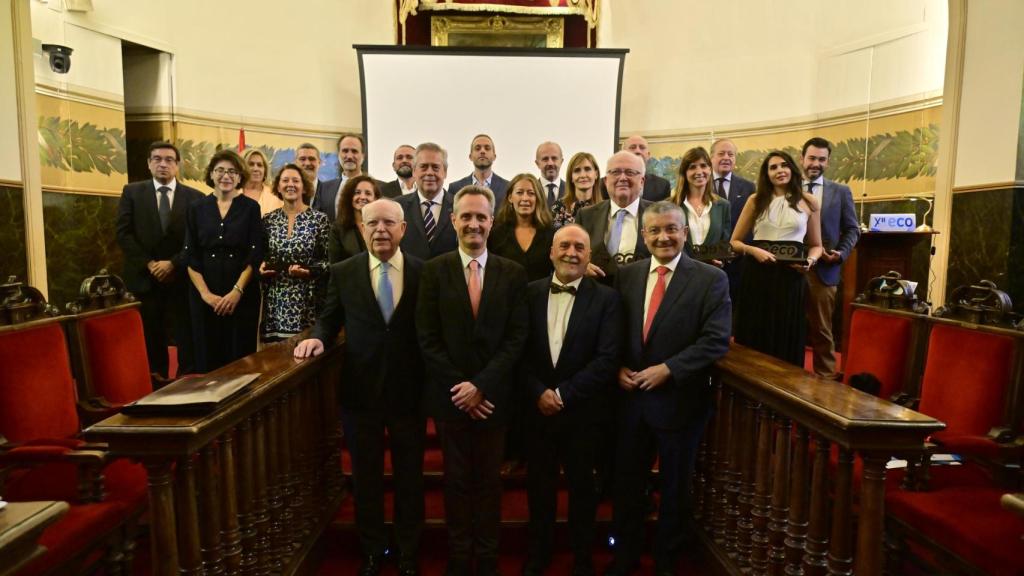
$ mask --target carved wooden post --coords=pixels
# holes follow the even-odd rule
[[[154,576],[178,576],[179,570],[175,512],[172,485],[172,462],[164,460],[144,462],[147,472],[147,481],[149,508],[152,521],[151,536],[151,552],[153,560]]]
[[[784,572],[785,560],[785,539],[789,509],[788,499],[790,487],[790,480],[791,422],[789,418],[780,415],[775,432],[774,465],[772,483],[772,492],[770,512],[770,521],[768,526],[770,543],[769,559],[770,563],[769,572],[774,575],[780,575]]]
[[[718,414],[715,436],[717,458],[715,462],[713,473],[714,491],[715,499],[712,503],[713,510],[712,525],[712,533],[715,541],[724,544],[726,535],[726,528],[728,499],[726,489],[729,477],[730,435],[732,423],[732,393],[719,383]]]
[[[213,576],[223,574],[225,570],[222,553],[221,530],[221,494],[218,474],[217,451],[217,442],[205,445],[200,452],[199,467],[199,490],[202,508],[200,537],[201,541],[201,549],[205,574]]]
[[[283,565],[282,551],[280,545],[284,528],[282,524],[282,488],[279,475],[279,454],[277,438],[279,426],[277,404],[273,403],[266,408],[265,438],[267,459],[266,486],[269,519],[268,526],[268,552],[270,572],[280,572]]]
[[[702,510],[701,523],[706,531],[711,535],[715,518],[715,467],[718,460],[716,431],[718,423],[721,418],[721,402],[716,399],[715,408],[713,416],[705,428],[704,441],[704,473],[702,480],[701,508]],[[715,392],[720,393],[720,389]]]
[[[222,548],[225,567],[228,576],[235,576],[241,573],[241,534],[238,515],[236,484],[237,477],[235,465],[233,431],[229,431],[220,437],[220,464],[222,487],[222,512],[223,516],[222,541]]]
[[[852,544],[851,540],[852,522],[852,472],[853,456],[850,450],[840,447],[836,472],[832,521],[831,544],[828,556],[828,568],[830,576],[844,576],[852,574]]]
[[[742,434],[743,454],[741,460],[741,477],[737,502],[738,513],[737,532],[737,548],[738,564],[742,567],[749,567],[751,561],[753,541],[753,522],[752,507],[755,494],[755,475],[757,455],[757,436],[758,420],[761,409],[757,403],[747,398],[744,403],[745,407],[745,415]]]
[[[864,463],[859,504],[855,573],[861,576],[881,576],[884,557],[883,553],[885,469],[887,458],[884,454],[874,453],[861,454]]]
[[[758,576],[768,573],[768,554],[769,538],[768,531],[770,491],[771,478],[770,471],[772,444],[772,412],[763,407],[759,412],[759,418],[755,476],[755,493],[752,501],[751,512],[753,528],[751,562],[752,573]]]
[[[266,424],[265,411],[257,411],[252,418],[253,458],[253,529],[255,540],[256,569],[254,573],[258,576],[265,576],[270,573],[270,542],[269,538],[270,524],[270,515],[267,490],[268,484],[268,472],[269,466],[267,461]]]
[[[799,576],[803,574],[802,561],[805,550],[805,541],[808,529],[807,506],[807,485],[808,431],[804,426],[796,425],[795,446],[791,469],[791,479],[789,497],[789,516],[786,529],[786,566],[785,573],[789,576]]]
[[[254,487],[255,482],[253,466],[253,422],[250,418],[242,421],[238,429],[237,455],[238,471],[237,477],[238,495],[238,513],[241,542],[241,572],[246,576],[255,574],[258,561],[257,553],[254,511],[255,502]]]
[[[731,423],[729,435],[729,465],[727,474],[726,497],[726,505],[725,550],[729,553],[737,553],[738,545],[738,525],[740,514],[738,499],[745,453],[744,447],[749,446],[749,441],[744,435],[745,428],[748,411],[745,400],[729,387],[728,392],[730,397],[731,411]]]
[[[814,436],[815,450],[811,484],[810,511],[806,549],[803,559],[803,568],[805,573],[811,576],[820,576],[826,573],[827,567],[827,555],[829,543],[829,530],[828,507],[829,490],[828,485],[828,463],[830,452],[830,442],[822,437]]]
[[[202,561],[199,538],[200,531],[197,506],[197,495],[194,460],[192,456],[178,458],[175,482],[175,498],[178,532],[178,542],[180,566],[180,574],[197,576],[203,573]]]

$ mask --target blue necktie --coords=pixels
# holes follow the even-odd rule
[[[618,254],[620,245],[624,222],[627,213],[627,209],[619,209],[616,214],[616,218],[612,228],[607,247],[610,255],[614,255]]]
[[[424,227],[425,233],[428,243],[432,242],[434,238],[436,229],[436,223],[432,211],[432,206],[435,202],[427,200],[422,203],[425,208],[424,215]]]
[[[388,272],[390,265],[388,262],[381,262],[379,267],[380,273],[377,298],[380,309],[386,324],[389,323],[394,310],[393,291]]]

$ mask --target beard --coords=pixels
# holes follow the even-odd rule
[[[413,170],[411,166],[404,166],[404,165],[395,170],[396,174],[401,178],[406,179],[411,177],[413,173]]]
[[[474,167],[479,170],[490,168],[492,165],[492,161],[486,158],[479,158],[474,161]]]

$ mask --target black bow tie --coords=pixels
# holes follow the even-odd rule
[[[571,295],[575,296],[577,291],[576,287],[571,286],[567,286],[554,283],[550,283],[550,290],[551,294],[567,293]]]

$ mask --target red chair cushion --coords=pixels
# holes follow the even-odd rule
[[[95,392],[113,404],[125,404],[136,400],[152,392],[152,387],[141,318],[137,309],[126,309],[81,320],[79,326],[88,363],[89,376]]]
[[[76,466],[70,463],[48,463],[43,465],[11,471],[1,492],[6,500],[14,501],[61,500],[71,502],[79,502],[78,491],[78,472]],[[145,468],[141,465],[122,458],[113,461],[104,468],[104,502],[117,502],[133,510],[144,504],[147,496],[147,484]]]
[[[851,376],[865,372],[873,374],[881,383],[879,397],[888,399],[901,390],[906,366],[908,359],[913,325],[911,319],[863,309],[855,309],[852,316],[850,332],[850,341],[844,367],[844,383],[848,384]]]
[[[46,573],[69,560],[97,539],[106,535],[127,517],[124,509],[119,503],[97,503],[95,504],[73,505],[63,517],[44,531],[38,543],[47,548],[46,552],[19,572],[19,576],[34,576]]]
[[[952,326],[936,325],[932,329],[923,379],[919,411],[945,422],[947,427],[942,434],[949,436],[983,436],[993,427],[1001,422],[1005,391],[1011,375],[1014,343],[1011,338]]]
[[[1024,518],[1000,507],[999,501],[1005,490],[988,487],[957,487],[924,492],[892,491],[887,493],[885,506],[889,514],[902,521],[927,538],[985,572],[994,576],[1018,576],[1024,573],[1024,557],[1021,540],[1024,530]]]
[[[79,421],[76,410],[76,396],[64,334],[59,324],[54,323],[31,329],[18,331],[0,335],[0,409],[0,434],[12,442],[21,442],[37,438],[63,438],[76,436],[79,431]]]

